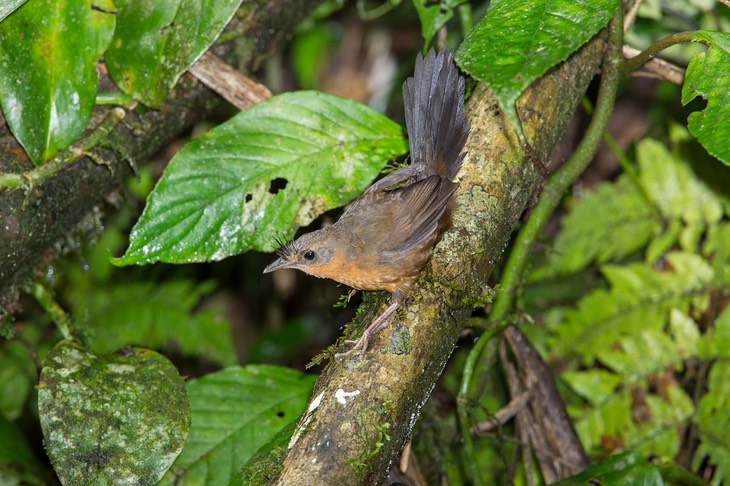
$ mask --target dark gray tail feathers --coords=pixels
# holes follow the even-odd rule
[[[453,61],[453,52],[446,50],[436,53],[432,48],[424,59],[419,53],[416,59],[414,76],[406,80],[403,86],[403,93],[406,123],[408,132],[412,164],[424,163],[426,167],[425,176],[437,174],[453,180],[460,168],[464,155],[462,151],[469,132],[469,127],[464,114],[464,100],[465,82]]]

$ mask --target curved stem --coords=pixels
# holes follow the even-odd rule
[[[70,320],[66,313],[56,301],[51,293],[45,286],[38,282],[33,282],[30,287],[30,292],[43,309],[52,319],[61,333],[64,339],[73,339]]]
[[[540,231],[566,191],[582,173],[595,155],[613,110],[620,79],[621,47],[623,42],[622,11],[618,9],[609,25],[608,45],[603,60],[603,67],[598,99],[594,115],[583,139],[570,159],[550,177],[527,223],[519,233],[514,246],[507,261],[502,281],[502,289],[498,295],[490,316],[491,320],[498,325],[483,335],[469,353],[462,377],[457,402],[460,431],[464,444],[464,449],[468,463],[474,458],[468,455],[473,452],[467,407],[469,402],[470,388],[476,368],[490,337],[503,328],[507,315],[511,311],[515,293],[523,276],[529,254]],[[478,478],[472,477],[472,481],[478,484]],[[477,474],[475,470],[470,470],[470,474]]]
[[[659,40],[633,58],[625,60],[621,68],[622,74],[627,74],[637,69],[650,60],[663,50],[673,45],[692,42],[696,32],[694,31],[686,31],[673,34]]]
[[[528,221],[519,233],[506,264],[502,282],[502,290],[498,295],[490,316],[493,321],[502,322],[511,310],[515,293],[522,279],[528,257],[540,231],[560,201],[563,195],[582,173],[593,158],[600,144],[612,112],[621,75],[619,68],[621,57],[622,33],[621,22],[614,19],[610,25],[609,45],[604,56],[602,75],[595,112],[590,124],[578,147],[568,161],[550,177]]]
[[[494,327],[486,331],[479,339],[467,357],[463,373],[457,398],[457,417],[460,435],[463,443],[463,452],[466,459],[464,462],[467,468],[471,484],[478,486],[482,484],[481,477],[477,465],[478,461],[474,460],[474,447],[472,437],[469,415],[470,400],[469,399],[469,389],[483,349],[499,329]]]

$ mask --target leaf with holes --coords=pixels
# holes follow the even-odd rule
[[[468,34],[456,54],[456,61],[466,72],[489,86],[494,92],[505,115],[515,127],[519,127],[514,104],[524,89],[553,66],[564,60],[605,26],[619,6],[619,0],[595,0],[587,1],[561,0],[494,0],[490,4],[485,16]]]
[[[177,370],[165,357],[153,351],[139,348],[127,348],[109,355],[96,355],[76,342],[67,340],[56,345],[44,361],[38,389],[38,408],[45,446],[54,468],[62,483],[67,485],[120,484],[154,485],[165,473],[182,449],[190,427],[190,410],[184,382]]]
[[[117,0],[118,7],[117,18],[118,25],[111,46],[105,57],[110,75],[121,89],[149,106],[159,108],[182,73],[192,65],[215,40],[233,15],[242,0],[219,0],[215,1],[193,0]]]
[[[231,480],[253,455],[279,433],[296,421],[303,412],[315,381],[315,377],[288,368],[266,365],[250,365],[244,368],[231,367],[188,382],[187,387],[190,400],[193,424],[185,448],[159,485],[190,485],[227,486]]]
[[[188,143],[172,160],[148,200],[144,212],[132,232],[126,254],[113,262],[118,265],[143,264],[159,261],[174,263],[217,260],[251,249],[271,251],[276,237],[288,238],[301,226],[308,224],[324,211],[343,205],[361,193],[380,172],[388,160],[405,152],[406,146],[399,125],[371,109],[353,101],[317,92],[295,92],[277,96],[253,106],[205,135]]]

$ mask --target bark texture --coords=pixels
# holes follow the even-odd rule
[[[0,306],[13,307],[15,298],[14,285],[33,268],[40,272],[55,253],[54,243],[64,236],[113,191],[121,186],[132,173],[128,158],[142,164],[221,103],[219,97],[189,75],[183,75],[170,99],[160,110],[136,111],[126,110],[126,116],[107,137],[109,148],[94,149],[96,156],[109,166],[100,165],[84,157],[29,190],[0,190]],[[244,3],[221,37],[227,40],[214,46],[213,51],[228,62],[245,71],[255,70],[291,33],[296,25],[319,4],[321,0],[258,0]],[[8,130],[0,115],[0,172],[18,173],[33,169],[33,165]],[[101,107],[95,110],[92,125],[96,125],[104,119],[110,108]],[[110,91],[115,89],[108,77],[101,77],[99,91]],[[48,258],[38,262],[45,254]]]
[[[493,93],[480,83],[467,103],[467,115],[472,127],[465,149],[468,153],[459,176],[460,187],[456,195],[459,205],[454,215],[454,226],[442,239],[403,309],[398,311],[388,327],[371,338],[368,352],[362,357],[330,362],[319,378],[308,411],[300,422],[291,447],[283,463],[278,485],[380,484],[410,436],[421,409],[436,383],[473,308],[488,289],[486,280],[505,249],[512,231],[530,200],[537,185],[539,174],[535,161],[526,154],[499,108]],[[604,43],[600,35],[537,82],[521,97],[518,106],[523,128],[536,156],[546,161],[599,66]],[[360,313],[359,324],[366,326],[388,297],[383,293],[366,295],[365,312]]]

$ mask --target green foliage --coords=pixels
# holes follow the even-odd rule
[[[241,0],[206,2],[198,0],[135,1],[89,0],[68,2],[56,0],[35,0],[27,2],[13,0],[2,2],[0,10],[0,103],[9,127],[35,164],[39,165],[77,140],[88,126],[96,98],[98,81],[96,65],[103,53],[110,74],[121,89],[150,106],[159,108],[182,73],[199,58],[214,41],[240,5]]]
[[[215,40],[241,4],[241,0],[220,0],[213,2],[201,0],[116,0],[118,25],[111,45],[105,56],[110,75],[122,90],[151,107],[159,108],[182,73],[190,67]]]
[[[26,438],[21,429],[9,421],[0,413],[0,484],[7,486],[23,485],[36,486],[43,486],[47,484],[44,478],[44,469],[34,454]]]
[[[730,421],[726,412],[730,398],[725,362],[730,344],[730,313],[726,310],[710,326],[700,326],[696,320],[706,320],[714,297],[728,293],[730,263],[727,184],[728,169],[715,163],[709,171],[706,157],[684,129],[674,126],[670,128],[671,148],[653,139],[642,140],[636,147],[638,171],[634,180],[622,175],[615,183],[604,183],[575,203],[562,222],[562,229],[554,244],[555,248],[531,275],[538,288],[544,279],[562,279],[597,263],[608,286],[587,292],[572,307],[551,309],[546,315],[547,347],[553,358],[579,365],[562,371],[561,378],[573,393],[569,407],[580,439],[590,454],[600,456],[617,449],[632,449],[642,454],[672,460],[683,446],[681,430],[689,426],[699,430],[701,444],[694,457],[695,468],[705,459],[716,466],[715,484],[720,484],[730,471],[730,443],[719,433]],[[706,394],[700,382],[691,390],[679,385],[683,374],[697,362],[711,363]],[[636,260],[643,251],[643,261]]]
[[[160,282],[152,281],[126,282],[121,285],[110,285],[105,292],[94,292],[87,295],[87,300],[77,308],[77,323],[88,326],[93,349],[103,354],[124,345],[141,344],[156,348],[165,348],[172,342],[177,344],[181,353],[188,356],[203,356],[221,364],[231,364],[236,361],[231,341],[230,323],[220,318],[220,309],[210,308],[194,312],[200,300],[214,290],[218,284],[212,281],[199,283],[186,279],[168,279]]]
[[[571,210],[561,222],[562,228],[545,262],[532,271],[530,281],[538,281],[578,271],[593,263],[620,261],[642,248],[646,248],[646,262],[653,263],[678,241],[686,251],[693,251],[704,232],[716,227],[728,205],[728,196],[722,193],[722,185],[713,184],[713,179],[725,181],[730,175],[730,171],[721,167],[710,169],[716,173],[709,176],[702,162],[707,157],[688,137],[686,130],[675,125],[671,129],[672,151],[656,140],[646,138],[635,147],[639,169],[637,182],[622,174],[615,183],[600,183],[596,189],[575,202]]]
[[[592,37],[607,24],[620,4],[619,0],[605,0],[586,2],[575,2],[570,0],[548,1],[521,0],[517,1],[493,0],[490,4],[485,16],[468,34],[456,54],[456,61],[468,74],[489,86],[494,92],[502,110],[515,128],[520,126],[514,106],[521,93],[535,80],[556,64],[564,60]]]
[[[709,264],[699,256],[687,253],[669,253],[667,259],[671,270],[667,271],[654,269],[643,264],[609,265],[602,267],[602,271],[610,286],[609,290],[598,289],[583,297],[574,309],[566,309],[562,315],[553,314],[548,324],[555,331],[549,343],[556,353],[579,357],[585,364],[590,364],[604,352],[609,352],[619,338],[627,336],[638,340],[642,331],[662,331],[672,309],[679,309],[686,313],[692,308],[697,312],[702,312],[707,305],[709,293],[712,289],[713,272]]]
[[[218,285],[213,281],[197,283],[190,279],[170,275],[166,278],[152,278],[149,273],[123,274],[109,263],[108,253],[117,251],[122,244],[121,228],[127,224],[131,214],[123,212],[117,220],[109,225],[97,244],[83,251],[89,267],[85,270],[76,265],[64,265],[61,297],[69,303],[76,324],[83,328],[94,351],[103,354],[126,345],[140,345],[168,350],[173,343],[182,355],[204,357],[225,366],[236,362],[232,343],[230,323],[222,317],[222,308],[213,304],[200,309],[201,300],[209,295]]]
[[[98,78],[96,67],[97,60],[110,42],[116,19],[110,12],[114,8],[111,0],[95,0],[93,7],[91,1],[34,0],[26,3],[0,24],[0,104],[9,127],[35,164],[39,165],[74,142],[86,129],[91,117],[97,90]],[[74,32],[72,36],[65,35],[66,32]]]
[[[428,46],[434,36],[442,26],[446,24],[453,16],[453,9],[466,2],[466,0],[442,0],[435,2],[431,0],[414,0],[413,4],[419,16],[421,24],[422,36],[424,40],[424,47]]]
[[[12,341],[0,346],[0,415],[11,420],[17,419],[21,414],[36,380],[36,371],[29,357],[28,350],[18,342]]]
[[[703,111],[692,113],[688,119],[688,126],[689,130],[711,154],[726,164],[730,166],[730,119],[727,112],[730,105],[730,34],[717,32],[699,31],[694,36],[694,41],[707,43],[709,47],[708,52],[695,55],[687,68],[686,76],[682,91],[682,103],[687,104],[699,95],[707,101],[707,106]]]
[[[77,343],[70,341],[61,341],[49,354],[43,364],[38,396],[40,421],[44,436],[46,449],[56,472],[63,483],[83,485],[117,483],[122,478],[132,483],[143,485],[155,485],[181,451],[190,427],[190,411],[183,380],[174,366],[164,357],[152,351],[139,348],[129,348],[104,356],[96,355]]]
[[[561,221],[562,229],[553,243],[546,262],[532,271],[530,281],[542,280],[579,271],[591,263],[618,261],[645,247],[652,237],[658,236],[662,228],[661,217],[651,205],[647,204],[642,192],[627,175],[623,175],[614,183],[602,183],[597,186],[596,190],[585,194]],[[595,220],[600,220],[602,224],[594,224]]]
[[[192,485],[205,484],[210,486],[227,485],[254,454],[280,431],[298,419],[305,407],[314,383],[314,377],[286,368],[262,365],[250,365],[244,368],[232,367],[189,382],[187,386],[193,423],[185,448],[160,484]]]
[[[642,456],[633,452],[627,452],[612,456],[606,460],[589,468],[574,476],[553,483],[554,486],[580,486],[605,484],[606,485],[617,485],[621,484],[662,486],[664,482],[658,469]]]
[[[407,149],[399,125],[365,106],[350,100],[315,92],[297,92],[280,95],[252,107],[203,136],[187,144],[172,160],[150,197],[143,214],[131,233],[129,250],[115,263],[125,265],[163,261],[176,263],[217,260],[251,249],[272,251],[276,238],[290,238],[298,227],[308,224],[324,211],[342,205],[361,193],[391,158],[403,153]]]
[[[695,453],[692,466],[698,467],[701,462],[707,460],[717,468],[712,481],[713,485],[725,484],[730,478],[730,440],[726,432],[730,424],[730,360],[730,308],[726,308],[719,316],[714,327],[703,338],[702,346],[705,359],[712,358],[716,359],[710,370],[706,393],[702,397],[698,406],[696,420],[700,434],[701,444]]]

